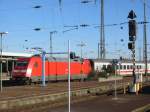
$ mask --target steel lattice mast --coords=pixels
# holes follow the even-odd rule
[[[145,65],[145,74],[147,77],[147,40],[146,27],[146,0],[144,0],[144,25],[143,38],[143,58]]]
[[[103,59],[105,58],[105,40],[104,27],[104,0],[101,0],[101,12],[100,10],[101,14],[101,19],[100,32],[100,58]],[[99,57],[98,56],[98,58],[99,58]]]

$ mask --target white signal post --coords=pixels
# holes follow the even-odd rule
[[[46,52],[44,51],[42,51],[42,86],[46,86],[45,79],[45,56]]]
[[[116,82],[117,75],[116,77],[117,73],[117,68],[116,67],[118,63],[118,60],[117,59],[113,59],[113,63],[115,68],[115,88],[114,86],[115,91],[115,95],[114,100],[115,100],[119,99],[117,97],[117,80]]]
[[[71,105],[70,107],[71,99],[71,91],[70,78],[71,78],[70,75],[70,40],[68,40],[68,112],[70,112],[70,109]]]

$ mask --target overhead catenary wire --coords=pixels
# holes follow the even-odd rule
[[[71,28],[63,31],[62,32],[62,33],[66,32],[70,30],[79,29],[79,27],[84,27],[82,28],[88,27],[92,27],[97,28],[102,27],[100,25],[92,24],[81,24],[77,25],[64,25],[63,27],[67,28]],[[40,30],[45,31],[49,31],[50,27],[38,27],[33,29],[31,28],[27,28],[19,29],[21,28],[17,29],[13,29],[13,30],[10,29],[7,31],[12,32],[16,32],[25,31],[29,31],[27,30],[31,31],[31,29],[34,30]],[[129,23],[127,22],[121,22],[121,23],[107,24],[103,25],[106,27],[111,27],[125,25]],[[139,24],[145,24],[143,23],[149,24],[150,22],[139,21],[139,22],[136,23]],[[56,28],[55,30],[57,30]],[[61,33],[60,31],[59,33]]]
[[[106,24],[103,26],[109,27],[118,26],[128,24],[128,22],[121,22],[123,23],[118,23],[110,24]],[[140,21],[136,23],[139,24],[146,24],[144,23],[149,24],[150,22],[149,22]],[[100,27],[104,27],[102,26],[99,25],[95,26],[95,28]]]

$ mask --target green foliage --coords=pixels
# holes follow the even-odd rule
[[[87,80],[96,80],[100,77],[108,78],[110,76],[114,75],[115,71],[115,66],[111,65],[106,66],[108,67],[104,66],[103,66],[101,71],[92,71],[88,76]]]
[[[115,66],[111,65],[106,66],[108,67],[104,66],[102,67],[102,71],[98,73],[99,78],[100,77],[104,77],[107,78],[115,73]]]
[[[109,65],[106,67],[107,66],[103,66],[102,71],[106,73],[113,74],[115,73],[115,66],[113,65]]]
[[[106,71],[106,73],[110,73],[111,74],[115,73],[115,66],[111,65],[108,65]]]

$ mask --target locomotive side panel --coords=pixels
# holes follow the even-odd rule
[[[57,80],[66,80],[68,76],[68,63],[66,62],[57,62]]]
[[[42,61],[40,56],[32,56],[34,57],[23,59],[25,58],[21,58],[19,62],[18,61],[18,66],[15,67],[14,72],[13,78],[17,77],[16,76],[22,80],[23,78],[30,81],[34,82],[41,81],[42,69]],[[46,60],[45,65],[45,75],[46,81],[51,80],[55,81],[56,80],[67,80],[68,78],[68,62],[67,60],[63,60],[65,61],[54,59],[56,60],[49,61],[51,60]],[[83,62],[82,62],[79,60],[76,61],[72,60],[71,61],[71,68],[70,66],[71,78],[72,80],[77,79],[82,79],[87,77],[88,73],[92,70],[91,65],[89,60],[83,60]]]
[[[83,64],[82,65],[82,69],[84,76],[84,78],[87,78],[89,74],[92,70],[91,62],[88,60],[84,60]]]
[[[48,62],[46,69],[47,73],[47,77],[49,81],[53,81],[57,80],[57,74],[58,76],[57,69],[57,62]]]
[[[72,62],[71,65],[71,69],[70,67],[71,71],[70,69],[71,73],[71,79],[81,79],[82,75],[81,77],[83,71],[82,70],[82,66],[80,62]]]
[[[28,69],[27,70],[31,71],[30,79],[34,82],[39,81],[41,80],[42,68],[42,62],[40,57],[32,57],[30,62],[29,65]]]

